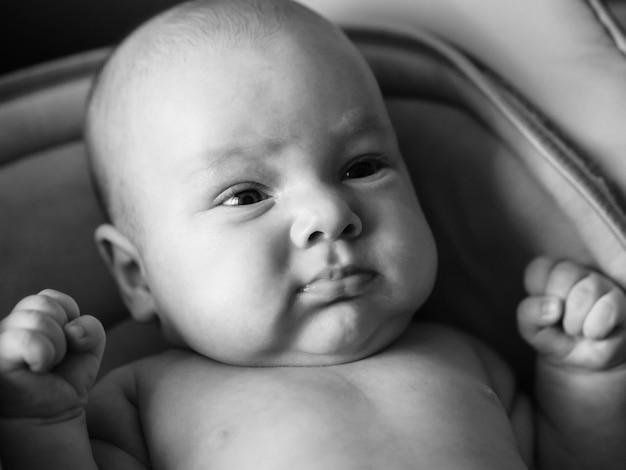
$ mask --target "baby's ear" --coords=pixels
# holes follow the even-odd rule
[[[154,299],[144,275],[138,252],[133,243],[113,226],[109,224],[102,224],[95,230],[95,240],[101,256],[115,280],[124,302],[135,320],[140,321],[148,321],[156,318]]]

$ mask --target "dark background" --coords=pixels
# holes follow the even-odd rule
[[[0,0],[0,75],[27,66],[82,51],[111,45],[118,42],[144,19],[182,0]],[[619,5],[626,7],[626,0],[610,0],[609,5]],[[626,12],[626,8],[621,8],[619,13]]]
[[[150,16],[180,1],[174,0],[0,0],[0,74],[37,63],[82,51],[111,45],[117,43],[139,23]]]

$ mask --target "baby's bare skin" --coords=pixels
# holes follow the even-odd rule
[[[421,468],[506,469],[525,468],[520,455],[529,451],[518,447],[511,424],[521,433],[531,433],[528,410],[515,394],[513,377],[496,356],[484,346],[464,335],[436,325],[416,323],[392,347],[368,359],[338,366],[312,367],[243,368],[224,365],[186,351],[173,350],[117,370],[94,388],[87,411],[91,434],[140,456],[140,460],[153,462],[153,468],[270,469],[412,469]],[[122,419],[128,420],[129,410],[144,430],[146,440],[130,426],[106,428]],[[107,453],[106,444],[94,444],[95,455]],[[137,410],[128,401],[141,404]]]

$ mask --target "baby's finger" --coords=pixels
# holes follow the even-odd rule
[[[11,313],[7,317],[7,321],[26,312],[39,312],[45,314],[50,317],[61,326],[65,324],[68,320],[68,317],[62,305],[51,296],[37,294],[28,296],[18,302]]]
[[[549,275],[557,261],[546,257],[537,257],[529,263],[524,272],[524,286],[529,295],[534,296],[544,295]]]
[[[9,334],[14,330],[21,330],[30,331],[38,334],[47,339],[53,345],[53,354],[52,363],[55,364],[61,361],[66,352],[66,344],[65,335],[61,326],[57,321],[54,316],[46,312],[34,310],[22,310],[17,314],[11,315],[4,320],[1,329]]]
[[[583,323],[582,332],[585,337],[590,339],[599,340],[603,339],[609,336],[617,327],[626,323],[626,298],[622,292],[616,289],[612,290],[600,298],[592,308]]]
[[[26,365],[32,372],[43,372],[49,370],[54,364],[55,353],[53,344],[48,337],[41,334],[37,331],[22,329],[12,329],[0,333],[0,370],[4,372],[8,372],[22,368]]]
[[[63,309],[66,315],[68,322],[74,320],[80,316],[80,312],[79,307],[76,301],[70,296],[62,292],[51,289],[45,289],[39,293],[39,294],[50,298],[57,302]]]
[[[555,296],[565,300],[573,287],[580,281],[589,275],[590,271],[575,263],[568,261],[561,261],[555,264],[548,277],[545,289],[545,294]]]
[[[89,315],[84,315],[69,323],[65,327],[70,348],[74,352],[90,352],[99,359],[100,359],[104,350],[106,337],[104,328],[100,321],[94,317]]]
[[[606,278],[594,272],[591,272],[572,287],[566,299],[565,306],[565,315],[563,319],[563,328],[570,336],[579,336],[583,334],[583,326],[590,312],[598,300],[606,294],[613,288],[613,284],[609,282]]]
[[[524,339],[534,345],[538,339],[539,333],[549,327],[551,327],[559,322],[563,313],[563,301],[557,297],[547,296],[526,297],[519,305],[517,319],[520,333]]]
[[[530,297],[521,302],[518,308],[518,327],[523,338],[536,350],[538,354],[551,361],[562,361],[569,356],[576,345],[576,339],[564,333],[559,321],[564,313],[564,302],[557,297],[544,296],[542,297]]]

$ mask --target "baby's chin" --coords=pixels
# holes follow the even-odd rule
[[[336,354],[330,353],[318,354],[314,354],[306,352],[290,352],[279,355],[240,361],[241,360],[223,361],[230,365],[242,367],[321,367],[341,365],[350,363],[365,359],[385,348],[388,344],[380,348],[372,351],[366,350],[361,350],[348,354]]]
[[[291,344],[289,348],[266,355],[260,355],[242,364],[232,364],[256,367],[314,367],[340,365],[362,360],[379,352],[389,346],[399,338],[409,325],[410,317],[408,321],[404,320],[388,324],[371,332],[357,332],[344,330],[320,332],[316,334],[310,334]]]

